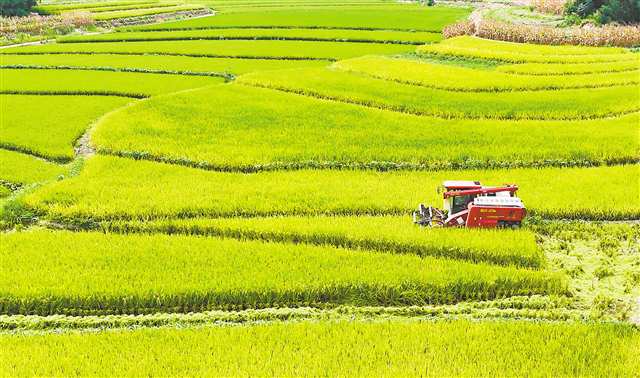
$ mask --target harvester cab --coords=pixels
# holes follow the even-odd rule
[[[519,228],[526,213],[526,209],[522,201],[515,194],[519,187],[509,184],[498,187],[482,186],[479,181],[444,181],[442,190],[437,191],[443,195],[444,204],[442,209],[420,204],[417,211],[413,212],[413,222],[421,226],[444,227],[494,228],[499,227]]]

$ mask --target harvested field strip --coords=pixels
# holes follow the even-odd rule
[[[242,240],[258,240],[321,245],[332,245],[339,247],[424,256],[440,257],[474,262],[535,268],[544,266],[545,257],[537,245],[533,233],[527,231],[501,232],[486,230],[438,229],[426,229],[412,226],[408,216],[356,217],[299,217],[197,219],[185,220],[160,220],[152,222],[109,222],[101,224],[101,228],[110,232],[133,233],[156,233],[216,236],[236,238]]]
[[[325,60],[293,60],[259,59],[211,58],[203,58],[179,56],[147,55],[101,54],[40,54],[36,55],[1,55],[3,68],[38,66],[36,67],[75,67],[104,69],[125,70],[129,69],[143,71],[173,72],[184,74],[207,74],[211,73],[240,74],[256,71],[326,66],[329,62]]]
[[[548,63],[544,64],[540,63],[531,63],[507,65],[503,65],[496,67],[496,71],[531,76],[560,75],[584,75],[600,73],[619,72],[635,72],[638,76],[640,69],[640,62],[632,61],[627,62],[607,63],[571,64],[556,63],[558,64]]]
[[[581,121],[546,121],[448,120],[410,115],[296,95],[273,90],[229,84],[145,101],[112,113],[100,120],[91,137],[99,152],[143,159],[163,161],[212,170],[250,172],[282,169],[325,168],[345,169],[360,168],[384,170],[430,170],[484,168],[510,168],[520,166],[571,166],[608,165],[640,161],[640,148],[637,137],[640,127],[640,113],[609,119]]]
[[[73,144],[84,132],[91,123],[110,110],[124,105],[131,100],[119,97],[45,96],[13,95],[0,95],[0,111],[3,115],[0,133],[0,147],[24,152],[51,160],[63,163],[69,162],[74,156]],[[24,114],[30,115],[25,119]]]
[[[640,110],[638,98],[640,86],[636,85],[605,88],[486,93],[464,92],[455,92],[392,82],[328,69],[297,69],[293,70],[251,73],[238,77],[236,81],[243,84],[280,90],[320,98],[412,114],[433,116],[444,118],[561,120],[602,118],[631,113]]]
[[[217,77],[155,74],[151,73],[145,73],[94,71],[22,69],[1,69],[3,81],[0,89],[1,93],[11,93],[26,94],[30,93],[45,94],[53,93],[66,94],[119,95],[128,97],[141,98],[166,93],[207,86],[222,83],[224,79]]]
[[[297,9],[272,10],[266,13],[260,11],[225,14],[218,16],[172,22],[159,25],[150,25],[128,28],[134,30],[166,30],[217,27],[285,27],[350,28],[369,30],[377,29],[440,32],[444,26],[467,16],[470,12],[470,8],[450,8],[444,7],[426,8],[416,5],[392,5],[388,7],[364,8],[342,8],[333,9],[329,8],[308,10]]]
[[[229,240],[197,237],[157,235],[107,235],[100,233],[51,232],[44,230],[0,235],[3,261],[1,279],[0,313],[44,315],[57,314],[75,315],[171,312],[194,312],[234,305],[245,308],[313,306],[317,304],[336,305],[408,305],[447,304],[474,299],[484,300],[519,295],[566,293],[566,280],[560,274],[406,255],[347,250],[339,248]],[[42,277],[35,283],[31,277]]]
[[[640,175],[640,165],[588,168],[561,168],[419,172],[385,172],[363,171],[308,170],[289,172],[265,172],[253,174],[221,173],[158,163],[103,156],[97,156],[87,161],[80,175],[44,187],[25,198],[26,203],[52,218],[70,221],[77,219],[149,219],[166,217],[292,215],[309,215],[332,214],[358,215],[407,214],[420,203],[440,204],[441,198],[434,191],[445,179],[479,180],[486,185],[517,183],[521,189],[520,195],[531,212],[545,217],[575,219],[608,220],[640,219],[639,189],[636,184]],[[608,190],[612,195],[602,196],[602,190]]]
[[[532,77],[485,70],[479,70],[449,65],[427,63],[416,60],[398,59],[383,57],[363,57],[335,62],[332,67],[349,72],[358,73],[381,79],[433,88],[455,91],[487,92],[510,91],[524,91],[581,88],[593,88],[640,84],[640,71],[634,71],[605,74],[601,73],[588,75],[572,76],[557,75]]]
[[[28,155],[13,151],[10,151],[0,148],[0,180],[17,184],[30,184],[54,179],[61,175],[66,174],[68,167],[56,164]]]
[[[416,46],[376,43],[287,41],[269,40],[262,41],[246,40],[202,40],[200,41],[171,41],[137,42],[72,43],[52,44],[9,48],[1,50],[1,54],[12,53],[22,54],[45,53],[111,53],[142,54],[167,54],[197,56],[229,56],[262,58],[267,57],[299,59],[339,59],[370,54],[397,54],[413,51]]]
[[[269,324],[241,327],[214,327],[175,329],[143,329],[93,333],[73,333],[34,335],[2,335],[0,357],[5,363],[2,373],[9,376],[24,375],[51,376],[73,371],[81,375],[101,374],[116,375],[126,372],[132,375],[258,376],[265,373],[271,376],[335,376],[349,372],[361,376],[479,376],[483,377],[536,375],[543,376],[607,376],[632,377],[640,368],[636,353],[640,345],[640,332],[629,324],[576,323],[572,324],[518,321],[478,322],[460,320],[433,322],[401,321],[369,322],[365,321],[303,322],[292,324]],[[69,355],[55,360],[51,355]]]
[[[150,32],[120,32],[95,35],[62,37],[57,39],[58,43],[121,42],[152,41],[189,40],[214,40],[218,39],[235,40],[247,39],[252,40],[292,40],[315,41],[361,42],[407,44],[418,45],[442,40],[440,34],[419,32],[366,31],[358,30],[323,29],[295,29],[291,28],[277,29],[256,28],[258,29],[244,28],[235,29],[229,28],[205,30],[166,31]]]
[[[0,315],[0,334],[19,331],[59,332],[63,330],[97,330],[140,327],[180,327],[191,326],[248,325],[269,322],[285,322],[305,320],[364,320],[381,321],[394,320],[399,321],[441,319],[445,318],[498,319],[585,320],[580,310],[571,308],[568,298],[563,296],[548,296],[532,295],[486,301],[463,302],[452,305],[439,305],[396,307],[338,306],[334,308],[316,308],[312,307],[292,308],[273,308],[238,310],[215,310],[196,313],[165,313],[138,315],[74,316],[58,315],[45,316],[31,315]]]
[[[97,13],[91,16],[97,21],[114,20],[112,19],[135,17],[146,16],[167,13],[171,13],[183,11],[189,11],[199,9],[204,9],[205,7],[201,5],[178,5],[180,6],[163,7],[157,8],[135,9],[128,10]]]

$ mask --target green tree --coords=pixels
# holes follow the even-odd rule
[[[32,7],[36,5],[36,0],[0,0],[0,16],[23,16],[29,14]]]

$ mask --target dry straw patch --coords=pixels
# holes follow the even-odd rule
[[[566,44],[575,45],[632,47],[640,45],[640,26],[623,26],[583,27],[559,28],[546,26],[524,25],[518,25],[494,21],[482,21],[477,24],[466,20],[443,28],[443,38],[450,38],[463,35],[475,35],[479,37],[496,40],[525,43],[560,45]]]

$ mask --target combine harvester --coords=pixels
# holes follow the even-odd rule
[[[479,181],[445,181],[443,185],[444,189],[444,203],[443,210],[421,204],[413,214],[413,222],[421,226],[440,227],[496,228],[519,228],[523,219],[526,215],[526,209],[522,201],[514,194],[519,188],[515,185],[506,185],[499,187],[492,187],[482,186]]]

